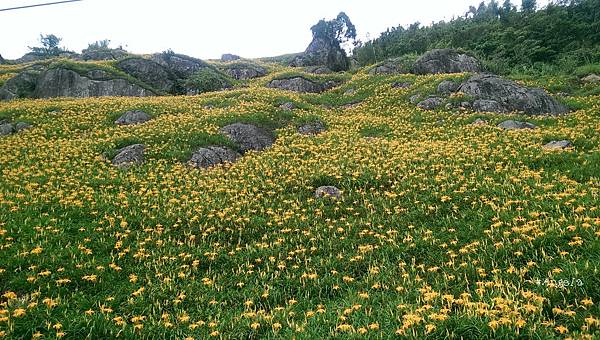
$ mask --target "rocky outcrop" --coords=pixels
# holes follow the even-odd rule
[[[447,80],[444,80],[439,84],[437,88],[437,92],[441,94],[447,95],[457,90],[459,86],[456,82]]]
[[[200,149],[194,152],[189,162],[191,166],[199,168],[207,168],[226,163],[232,163],[239,159],[242,155],[235,151],[229,148],[220,146],[207,146]]]
[[[272,88],[276,88],[284,90],[305,93],[319,93],[335,87],[338,83],[333,81],[329,81],[324,83],[320,83],[301,77],[291,77],[293,78],[279,79],[275,79],[268,83],[266,87]]]
[[[320,121],[312,121],[314,122],[309,122],[304,124],[299,127],[298,128],[298,133],[305,135],[316,135],[326,131],[326,127],[324,123]]]
[[[199,59],[191,57],[186,55],[169,52],[163,52],[163,53],[152,54],[151,60],[165,68],[166,70],[177,78],[188,78],[197,72],[204,68],[210,67],[207,63]]]
[[[342,199],[342,194],[341,190],[334,186],[321,186],[315,190],[315,198],[319,199],[340,200]]]
[[[432,110],[436,109],[440,107],[444,104],[444,100],[442,98],[436,97],[432,97],[424,100],[418,103],[417,106],[418,107],[422,109],[428,110]]]
[[[22,71],[12,78],[8,79],[0,88],[0,100],[9,100],[19,98],[32,98],[34,93],[41,70],[34,68],[29,68],[23,71]]]
[[[261,77],[267,75],[267,70],[263,67],[247,63],[230,64],[223,68],[223,72],[229,76],[235,79],[240,80],[246,80]]]
[[[150,120],[152,117],[143,111],[139,110],[134,110],[132,111],[128,111],[119,117],[115,122],[116,125],[135,125],[144,123]]]
[[[326,66],[312,66],[314,67],[310,67],[306,68],[306,72],[308,73],[315,74],[329,74],[334,72]]]
[[[580,79],[584,83],[599,83],[600,81],[600,76],[596,74],[590,74],[586,76]]]
[[[168,93],[172,93],[174,90],[175,82],[172,78],[171,74],[161,65],[154,61],[139,57],[135,57],[122,60],[116,64],[116,67],[129,75],[138,79],[158,90]]]
[[[481,72],[481,67],[479,61],[475,58],[451,49],[437,49],[428,52],[416,60],[413,66],[413,72],[416,74],[432,74],[451,73],[474,72]]]
[[[128,167],[132,165],[138,165],[144,162],[145,145],[141,144],[133,144],[118,150],[116,156],[112,159],[112,164],[117,167],[124,168]]]
[[[560,150],[569,148],[573,146],[572,142],[568,140],[562,140],[558,141],[551,141],[543,146],[544,149],[549,150]]]
[[[14,133],[15,131],[15,130],[12,124],[8,123],[0,123],[0,136],[6,136]]]
[[[507,120],[500,123],[498,126],[499,127],[506,130],[512,130],[531,129],[535,129],[538,127],[537,126],[531,123],[511,120]]]
[[[486,74],[479,74],[472,77],[460,85],[457,91],[474,98],[473,108],[478,111],[484,111],[505,113],[518,111],[531,115],[549,114],[554,115],[566,113],[568,109],[550,96],[543,89],[524,87],[510,80],[504,79],[494,75]]]
[[[4,58],[0,55],[0,65],[7,63],[6,62]]]
[[[231,54],[223,54],[221,57],[221,61],[226,62],[234,61],[237,60],[241,59],[241,57],[237,55]]]
[[[66,97],[75,97],[79,98],[109,96],[132,96],[141,97],[155,95],[152,92],[128,81],[124,79],[116,79],[104,80],[104,72],[94,73],[88,73],[88,77],[82,76],[76,72],[65,68],[53,68],[42,73],[37,81],[32,97],[39,98]],[[100,80],[93,79],[98,76]]]
[[[232,141],[240,146],[240,151],[244,153],[250,150],[254,150],[258,151],[263,150],[271,146],[275,141],[272,134],[254,125],[241,123],[235,123],[226,126],[220,129],[220,132],[230,139]]]
[[[322,65],[327,67],[333,71],[345,71],[349,69],[349,62],[345,51],[335,42],[329,42],[328,40],[315,36],[303,54],[297,57],[292,61],[291,66],[297,67],[314,66]]]
[[[126,50],[120,49],[114,49],[107,48],[103,49],[89,49],[83,50],[81,55],[79,58],[84,61],[97,61],[114,60],[118,60],[127,56],[128,54]]]
[[[400,58],[392,58],[374,66],[374,67],[369,70],[369,75],[384,75],[403,74],[410,73],[410,68],[406,66],[406,63]]]

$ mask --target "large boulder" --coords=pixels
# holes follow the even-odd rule
[[[114,60],[118,60],[127,56],[128,55],[127,51],[119,48],[115,49],[105,48],[100,49],[89,49],[83,50],[81,55],[79,58],[85,61],[95,61]]]
[[[268,83],[266,87],[272,88],[276,88],[291,91],[305,93],[319,93],[324,91],[325,87],[324,85],[308,79],[301,77],[292,77],[294,78],[279,79],[275,79]]]
[[[272,134],[254,125],[241,123],[235,123],[226,126],[220,129],[220,132],[230,139],[232,141],[240,146],[240,151],[243,153],[250,150],[256,150],[258,151],[263,150],[271,146],[275,142]]]
[[[596,74],[590,74],[586,76],[580,79],[584,83],[599,83],[600,81],[600,76]]]
[[[5,64],[5,60],[0,54],[0,65]]]
[[[568,109],[550,96],[543,89],[524,87],[510,80],[504,79],[494,75],[486,74],[479,74],[472,77],[460,85],[457,91],[476,99],[474,107],[478,111],[507,112],[519,111],[532,115],[549,114],[554,115],[566,113]]]
[[[560,150],[569,148],[573,147],[573,145],[571,141],[567,140],[561,140],[559,141],[551,141],[544,145],[543,148],[549,150]]]
[[[15,62],[20,64],[23,63],[28,63],[47,59],[47,57],[36,53],[30,52],[28,53],[27,53],[21,57],[15,60]]]
[[[120,125],[135,125],[144,123],[150,120],[152,117],[143,111],[139,110],[131,110],[133,111],[128,111],[121,115],[115,122],[115,124]]]
[[[191,57],[186,55],[169,52],[165,52],[152,55],[151,60],[162,66],[178,78],[187,78],[204,68],[210,67],[207,63],[199,59]]]
[[[226,53],[221,56],[221,61],[226,62],[234,61],[237,60],[241,59],[240,56],[232,54]]]
[[[460,85],[456,83],[456,82],[448,80],[444,80],[438,85],[437,89],[437,93],[446,95],[456,91]]]
[[[474,72],[481,72],[481,67],[479,61],[473,57],[463,54],[451,49],[436,49],[428,52],[415,61],[413,68],[413,72],[416,74],[432,74],[451,73]]]
[[[531,129],[535,129],[538,127],[532,123],[519,121],[509,120],[507,120],[502,122],[497,126],[499,127],[506,130],[514,130]]]
[[[141,144],[133,144],[118,150],[116,156],[113,158],[112,163],[114,166],[121,167],[128,167],[132,165],[137,165],[143,163],[144,161],[145,145]]]
[[[334,71],[344,71],[348,70],[349,66],[348,58],[344,50],[335,42],[329,42],[328,40],[315,36],[303,54],[295,58],[291,65],[298,67],[323,65]]]
[[[240,80],[246,80],[264,76],[267,74],[267,70],[260,66],[247,63],[235,63],[227,66],[223,68],[223,72],[229,76],[235,79]]]
[[[170,93],[174,91],[175,83],[170,73],[160,64],[154,61],[139,57],[135,57],[122,60],[116,64],[116,67],[120,69],[126,73],[163,92]]]
[[[0,88],[0,100],[9,100],[19,98],[28,98],[33,97],[37,82],[40,75],[40,71],[34,68],[29,68],[23,71],[22,71],[12,78],[8,79]]]
[[[433,110],[439,108],[444,104],[444,100],[442,98],[436,97],[432,97],[424,100],[418,103],[417,106],[418,107],[422,109],[429,110]]]
[[[0,123],[0,136],[6,136],[11,134],[15,132],[15,130],[12,124],[8,123]]]
[[[400,74],[404,74],[409,73],[410,69],[406,66],[406,62],[401,58],[394,58],[383,61],[382,63],[376,65],[369,70],[369,74],[374,75],[385,75]]]
[[[76,72],[65,68],[54,68],[46,71],[41,74],[37,82],[33,96],[37,98],[68,97],[79,97],[77,98],[108,96],[131,96],[142,97],[155,95],[150,91],[145,89],[124,79],[114,79],[104,80],[106,75],[102,70],[99,74],[91,73],[86,74],[89,76],[100,76],[101,81],[82,76]]]
[[[191,166],[201,168],[208,168],[219,164],[228,163],[232,163],[242,156],[241,154],[229,148],[221,146],[207,146],[200,149],[193,153],[191,158],[189,162]]]

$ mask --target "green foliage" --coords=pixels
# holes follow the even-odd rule
[[[186,86],[195,90],[199,93],[203,93],[208,92],[221,90],[225,88],[233,87],[233,80],[229,77],[223,73],[211,67],[207,67],[200,70],[187,80]]]
[[[350,40],[356,39],[356,29],[349,17],[344,12],[340,12],[335,19],[327,21],[323,19],[319,21],[316,25],[312,26],[311,30],[313,34],[313,38],[321,38],[333,44],[342,44]]]
[[[40,47],[29,47],[32,53],[42,56],[46,57],[50,57],[57,56],[62,53],[67,51],[59,46],[62,39],[53,34],[47,35],[41,35],[39,40],[42,46]]]
[[[105,39],[103,40],[97,41],[93,43],[88,44],[88,48],[86,49],[87,51],[100,50],[104,50],[109,49],[110,40],[109,39]]]
[[[507,0],[500,7],[494,2],[476,8],[472,6],[465,16],[455,18],[448,22],[439,22],[423,28],[418,22],[406,28],[401,26],[387,30],[376,39],[363,44],[354,50],[354,55],[362,66],[389,58],[401,56],[411,53],[421,54],[435,48],[458,48],[471,52],[482,60],[489,71],[502,74],[526,71],[535,64],[553,65],[563,72],[570,72],[582,65],[600,62],[600,18],[597,14],[600,10],[600,2],[593,0],[583,0],[570,2],[553,2],[543,9],[536,11],[530,10],[531,4],[526,4],[526,11],[517,12],[514,6]]]

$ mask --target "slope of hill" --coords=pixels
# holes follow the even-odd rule
[[[535,338],[598,336],[600,329],[600,276],[600,213],[597,204],[600,187],[600,96],[572,96],[563,100],[577,111],[557,117],[478,113],[452,108],[429,111],[416,108],[408,99],[416,93],[433,92],[443,80],[461,80],[468,75],[369,75],[368,70],[334,76],[346,83],[320,94],[302,94],[265,87],[272,79],[302,76],[310,80],[327,78],[273,65],[269,75],[248,81],[247,87],[187,97],[49,99],[0,102],[0,121],[29,123],[30,128],[0,138],[0,337],[139,338],[324,338],[333,337],[496,338],[521,336]],[[233,164],[198,170],[188,163],[192,153],[202,147],[216,144],[239,148],[218,131],[229,123],[251,123],[277,137],[273,147],[247,152]],[[126,168],[113,167],[110,160],[118,150],[133,144],[145,145],[144,163]],[[142,109],[152,118],[144,124],[125,126],[113,123],[123,112]],[[342,190],[342,200],[315,198],[315,189],[328,184]],[[504,130],[495,125],[510,119],[534,123],[538,129]],[[298,127],[317,122],[327,131],[314,135],[298,134]],[[570,140],[573,147],[550,151],[542,146],[553,140]],[[560,78],[526,80],[555,88],[565,86]]]

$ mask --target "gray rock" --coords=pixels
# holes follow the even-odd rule
[[[28,63],[36,61],[39,61],[47,59],[47,57],[42,55],[31,52],[27,53],[14,61],[19,64],[25,63]]]
[[[412,104],[416,104],[420,101],[421,97],[421,95],[417,94],[414,95],[409,98],[410,103]]]
[[[405,63],[399,58],[393,58],[385,61],[375,66],[369,70],[369,75],[385,75],[404,74],[409,73],[410,70],[406,67]]]
[[[418,103],[417,106],[418,107],[422,109],[428,110],[432,110],[436,109],[440,107],[444,104],[444,100],[442,98],[436,97],[431,97],[433,98],[428,98]]]
[[[538,127],[537,126],[531,123],[511,120],[507,120],[500,123],[498,126],[499,127],[506,130],[531,129],[535,129]]]
[[[141,144],[133,144],[135,145],[130,145],[121,149],[117,150],[117,155],[113,158],[112,163],[114,166],[121,167],[128,167],[132,165],[138,165],[144,162],[145,145]]]
[[[324,85],[307,79],[302,77],[293,77],[295,78],[281,79],[277,79],[273,80],[267,84],[267,87],[272,88],[276,88],[284,90],[299,92],[304,93],[319,93],[324,91],[325,89]]]
[[[572,142],[568,140],[562,140],[560,141],[552,141],[548,143],[543,146],[544,149],[553,150],[559,150],[569,148],[573,146]]]
[[[40,75],[40,70],[29,68],[19,73],[15,76],[7,80],[0,88],[0,100],[10,100],[20,98],[29,98],[33,97],[37,82]]]
[[[460,108],[465,109],[472,109],[473,106],[472,103],[465,101],[466,102],[462,102],[459,104]]]
[[[363,102],[359,101],[352,101],[352,102],[342,105],[341,108],[346,109],[350,109],[354,108],[358,106]]]
[[[334,200],[334,201],[342,199],[342,192],[337,187],[333,186],[321,186],[315,190],[315,198],[320,199],[327,199]]]
[[[152,117],[143,111],[137,110],[128,111],[121,115],[115,122],[115,124],[120,125],[134,125],[144,123],[150,120]]]
[[[242,65],[236,66],[228,67],[224,69],[224,73],[235,79],[240,80],[246,80],[261,77],[267,75],[267,70],[262,67],[254,65]]]
[[[124,79],[100,80],[94,80],[82,76],[71,70],[60,68],[57,68],[48,70],[42,74],[38,80],[33,96],[37,98],[68,97],[75,97],[79,98],[109,96],[132,96],[139,97],[152,96],[155,94],[143,88]]]
[[[324,123],[320,121],[315,121],[304,124],[298,128],[298,132],[301,134],[306,135],[316,135],[326,131],[326,128]]]
[[[279,108],[288,111],[290,111],[296,108],[296,105],[294,103],[290,102],[287,102],[280,105]]]
[[[596,83],[600,82],[600,76],[596,74],[590,74],[586,76],[580,79],[584,83]]]
[[[308,67],[306,70],[307,73],[316,74],[329,74],[334,72],[326,66],[316,66],[314,67]]]
[[[480,100],[475,100],[472,105],[472,107],[475,111],[482,112],[506,112],[504,108],[503,108],[501,104],[494,100],[478,99]]]
[[[456,82],[447,80],[444,80],[439,84],[437,88],[437,92],[441,94],[447,95],[451,93],[456,92],[459,86]]]
[[[558,102],[541,89],[529,88],[524,87],[512,81],[504,79],[494,75],[486,74],[479,74],[472,77],[459,86],[458,91],[479,100],[496,101],[499,104],[487,105],[481,105],[487,109],[493,108],[495,112],[513,112],[518,111],[532,115],[549,114],[556,115],[565,113],[569,110],[563,105]]]
[[[13,125],[9,123],[4,123],[0,124],[0,136],[6,136],[14,133],[15,131]]]
[[[19,132],[24,130],[29,129],[33,126],[32,125],[26,122],[17,122],[16,124],[15,122],[14,128],[15,132]]]
[[[145,59],[140,57],[135,57],[122,60],[117,63],[116,67],[128,74],[161,91],[168,93],[173,93],[175,90],[175,82],[172,76],[165,67],[152,60]]]
[[[2,65],[6,63],[5,59],[0,55],[0,65]]]
[[[483,119],[479,118],[478,118],[470,124],[478,126],[484,125],[487,125],[487,121]]]
[[[351,96],[355,94],[356,92],[356,90],[352,88],[347,90],[346,90],[343,95],[346,96]]]
[[[237,60],[241,59],[241,57],[237,55],[226,53],[228,54],[223,54],[221,57],[221,61],[226,62],[234,61]]]
[[[325,39],[315,36],[303,54],[295,58],[290,65],[295,67],[299,67],[323,65],[334,71],[346,71],[349,67],[349,60],[344,50],[337,43],[333,43]]]
[[[171,52],[155,53],[151,56],[151,60],[166,69],[171,74],[180,79],[183,78],[188,78],[197,72],[204,68],[210,67],[211,66],[202,60],[185,55]]]
[[[408,88],[412,85],[410,83],[406,82],[395,82],[391,84],[392,88],[403,89]]]
[[[463,54],[451,49],[436,49],[428,52],[416,60],[413,66],[413,72],[416,74],[433,74],[452,73],[473,72],[477,72],[481,71],[481,66],[477,59],[467,55]]]
[[[124,49],[118,49],[103,48],[99,49],[95,49],[89,50],[90,49],[83,50],[80,59],[84,61],[95,61],[114,60],[118,60],[127,56],[128,54]]]
[[[274,142],[274,137],[268,132],[251,124],[235,123],[226,126],[220,129],[221,133],[240,146],[240,150],[243,154],[249,150],[256,150],[258,151],[263,150],[271,146]]]
[[[191,166],[199,168],[207,168],[212,167],[219,164],[228,163],[233,163],[242,156],[241,154],[229,148],[220,146],[206,146],[208,147],[201,148],[192,154],[191,160],[189,162]]]

